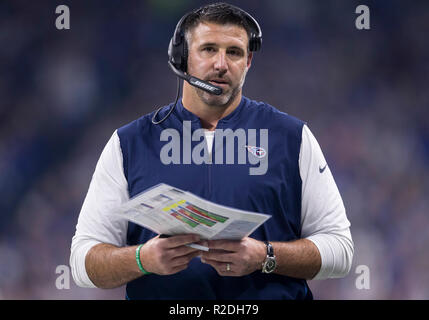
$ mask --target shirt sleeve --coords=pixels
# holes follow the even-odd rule
[[[93,246],[100,243],[108,243],[119,247],[126,245],[127,220],[121,217],[116,213],[116,209],[123,203],[129,199],[127,180],[124,175],[122,155],[119,138],[116,130],[106,145],[98,161],[86,196],[79,216],[74,237],[72,239],[70,260],[70,264],[73,278],[77,285],[83,287],[95,287],[88,275],[86,271],[85,262],[86,255]]]
[[[317,141],[308,127],[304,124],[302,134],[302,141],[299,159],[300,174],[302,181],[302,211],[301,215],[302,237],[312,241],[319,250],[321,257],[321,269],[313,279],[323,279],[344,277],[350,271],[354,250],[354,246],[351,235],[350,228],[350,223],[346,215],[346,211],[339,191],[319,145]]]

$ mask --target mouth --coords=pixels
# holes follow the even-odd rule
[[[227,81],[219,79],[211,79],[213,80],[208,80],[208,82],[216,86],[220,86],[223,87],[230,85],[229,84]]]

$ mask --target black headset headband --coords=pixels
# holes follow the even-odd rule
[[[177,25],[172,38],[171,38],[168,50],[169,62],[175,67],[182,72],[186,72],[187,66],[188,50],[185,37],[185,31],[183,27],[186,19],[192,14],[197,13],[202,9],[200,8],[184,15],[179,21]],[[240,12],[245,17],[248,24],[251,29],[249,37],[249,51],[257,51],[261,48],[262,42],[262,32],[260,27],[258,23],[250,14],[238,7],[232,5],[228,5],[232,8]]]

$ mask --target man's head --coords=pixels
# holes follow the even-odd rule
[[[219,2],[202,7],[188,14],[182,24],[182,30],[184,30],[187,42],[189,45],[189,32],[191,31],[201,23],[212,23],[221,25],[232,24],[244,28],[249,38],[249,44],[248,51],[256,51],[260,49],[262,38],[261,30],[256,20],[243,10],[239,8],[226,3]]]
[[[240,94],[247,71],[251,65],[252,51],[259,50],[261,39],[261,32],[256,21],[241,9],[224,3],[216,3],[198,9],[185,16],[181,24],[181,31],[184,35],[185,40],[184,53],[185,61],[182,71],[186,71],[188,74],[207,81],[222,88],[223,92],[219,97],[199,89],[193,88],[186,84],[184,89],[197,96],[208,105],[227,106]]]

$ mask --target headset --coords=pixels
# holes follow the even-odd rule
[[[199,8],[184,15],[177,24],[172,38],[169,43],[168,50],[168,64],[171,70],[175,73],[178,78],[177,94],[175,103],[164,118],[158,121],[155,120],[162,107],[156,111],[152,118],[152,124],[159,124],[169,117],[176,105],[180,94],[180,78],[186,81],[191,85],[201,89],[212,94],[218,95],[222,94],[222,89],[207,82],[187,74],[188,49],[185,34],[184,25],[187,18],[193,14],[198,14],[205,8]],[[242,9],[232,5],[228,5],[229,7],[234,9],[241,13],[246,20],[250,28],[249,41],[249,49],[251,52],[260,50],[262,43],[262,31],[257,21],[248,13]]]

